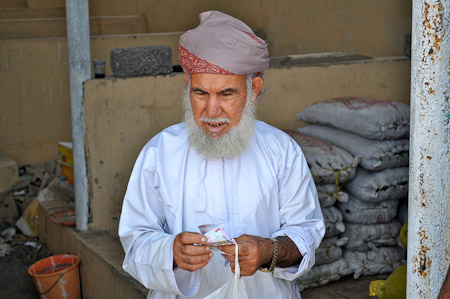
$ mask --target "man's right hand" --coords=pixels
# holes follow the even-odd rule
[[[174,267],[178,267],[184,270],[191,271],[195,271],[201,269],[206,266],[209,262],[213,254],[210,250],[210,246],[206,246],[206,239],[203,235],[196,233],[185,232],[178,234],[175,238],[173,246],[174,260]],[[201,243],[201,246],[197,245]]]

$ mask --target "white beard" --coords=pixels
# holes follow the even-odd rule
[[[185,89],[183,97],[184,116],[184,120],[189,137],[188,136],[189,145],[196,149],[199,154],[209,159],[230,159],[238,157],[245,152],[253,135],[255,126],[256,118],[255,114],[256,108],[256,103],[250,99],[252,99],[253,91],[250,83],[250,88],[247,88],[247,100],[240,120],[237,126],[229,129],[224,135],[214,138],[207,135],[201,127],[197,126],[193,116],[189,93],[190,85]]]

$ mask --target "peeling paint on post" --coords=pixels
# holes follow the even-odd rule
[[[71,112],[74,170],[76,222],[76,228],[80,231],[85,231],[88,227],[88,215],[89,211],[87,172],[84,145],[84,137],[83,100],[83,83],[87,80],[91,78],[90,53],[89,15],[88,4],[88,0],[80,0],[74,1],[70,0],[66,0],[66,18],[67,36],[69,59]]]
[[[450,124],[450,103],[449,99],[450,85],[450,1],[435,1],[413,0],[411,95],[411,115],[409,193],[408,236],[407,298],[437,298],[449,267],[450,257],[449,253],[450,245],[450,146],[449,138]]]

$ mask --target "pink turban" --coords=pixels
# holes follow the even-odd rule
[[[269,67],[269,55],[267,47],[267,43],[255,35],[253,31],[243,22],[226,14],[216,11],[208,11],[200,14],[200,24],[195,28],[186,32],[180,37],[179,48],[179,60],[185,72],[190,73],[205,73],[239,75],[257,73],[262,73]]]

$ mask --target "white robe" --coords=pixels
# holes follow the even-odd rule
[[[257,120],[254,134],[246,152],[236,159],[208,160],[199,155],[189,144],[184,123],[169,127],[150,140],[140,153],[132,172],[123,204],[119,228],[119,235],[126,254],[123,268],[150,290],[148,298],[202,298],[216,290],[234,276],[222,255],[216,252],[208,265],[201,270],[190,272],[177,268],[173,269],[173,242],[176,235],[184,231],[199,232],[197,226],[204,224],[222,224],[226,233],[232,238],[245,234],[267,237],[287,236],[295,243],[303,257],[299,265],[286,268],[276,267],[272,274],[258,271],[252,276],[243,277],[249,298],[301,298],[294,280],[313,266],[315,251],[322,239],[325,229],[314,183],[300,147],[284,132]]]

